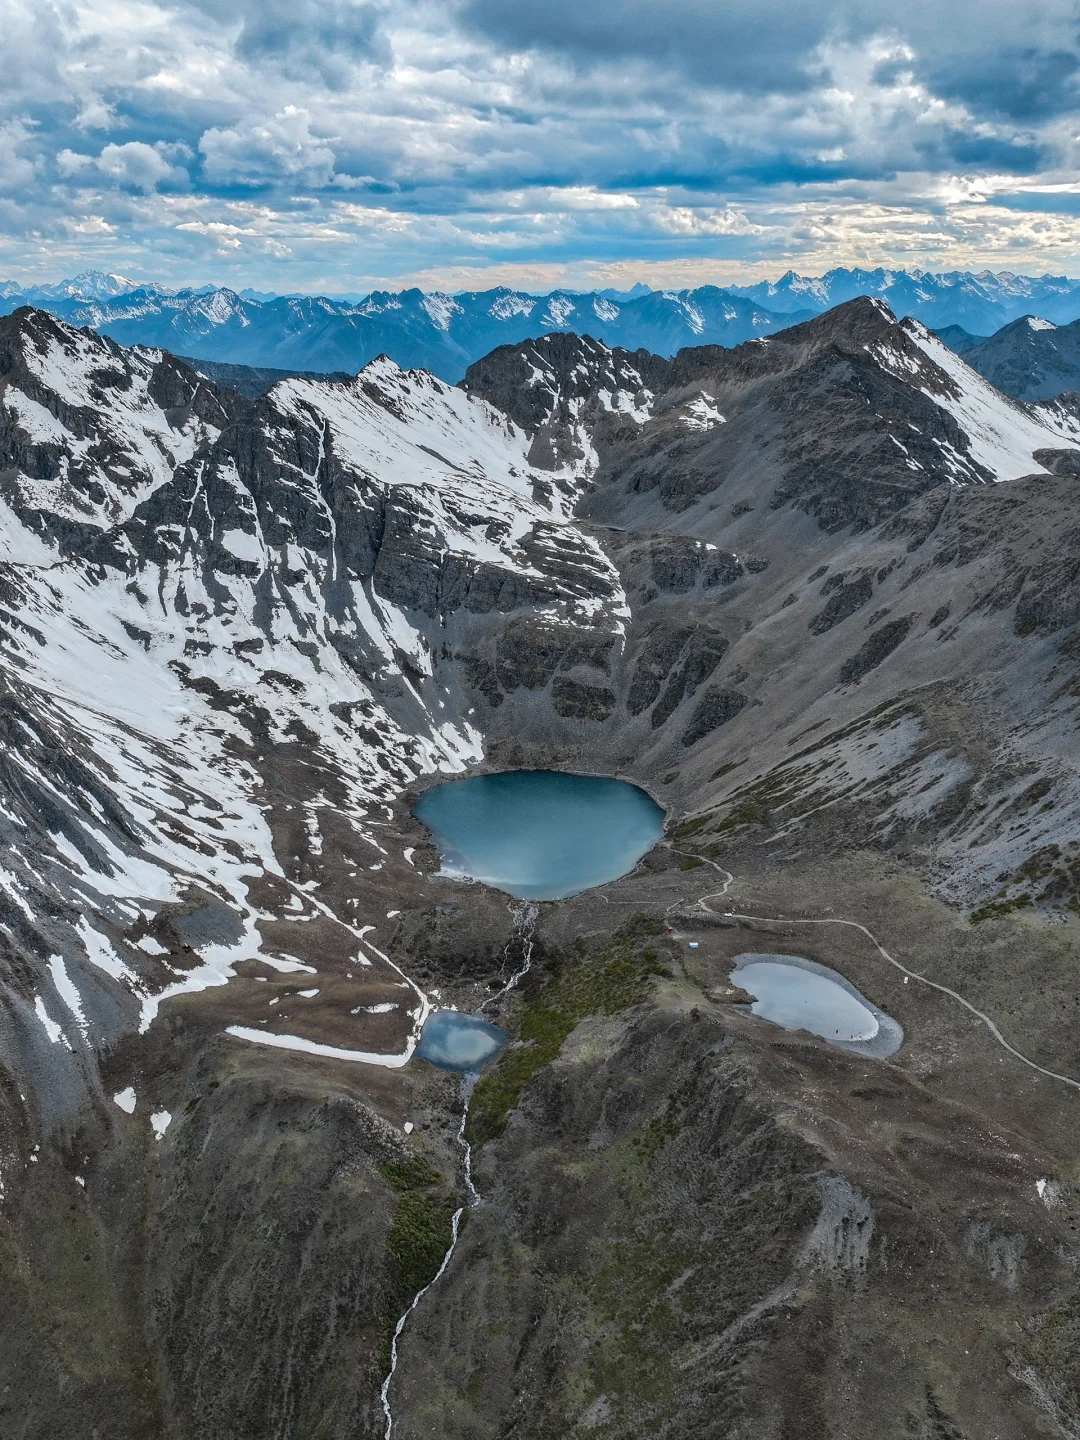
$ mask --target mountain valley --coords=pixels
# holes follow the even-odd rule
[[[1077,927],[1080,922],[1080,397],[1009,399],[925,326],[864,295],[808,318],[749,293],[723,345],[670,328],[660,353],[536,325],[536,311],[480,358],[458,346],[460,385],[378,355],[298,367],[359,373],[228,385],[131,332],[132,347],[25,304],[0,320],[0,784],[3,1085],[0,1107],[0,1267],[13,1319],[0,1337],[3,1433],[119,1440],[367,1440],[388,1433],[381,1395],[395,1322],[440,1268],[463,1194],[460,1082],[413,1056],[420,1027],[435,1003],[470,1011],[491,998],[513,1042],[477,1083],[466,1124],[478,1194],[448,1267],[408,1318],[389,1395],[393,1437],[497,1437],[1020,1437],[1080,1434]],[[633,780],[667,810],[666,837],[623,880],[541,907],[532,932],[505,894],[448,878],[412,804],[436,780],[505,769],[550,769]],[[904,1028],[896,1055],[872,1059],[754,1018],[728,976],[736,955],[792,952],[838,971]]]

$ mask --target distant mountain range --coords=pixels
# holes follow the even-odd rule
[[[779,281],[728,287],[731,294],[750,299],[777,313],[811,308],[819,313],[863,294],[882,298],[896,315],[916,317],[933,330],[957,325],[973,334],[985,336],[1029,312],[1060,324],[1080,317],[1080,280],[1051,276],[1033,277],[1007,272],[950,272],[933,274],[924,271],[837,269],[816,280],[789,271]]]
[[[33,304],[76,326],[88,326],[123,344],[159,347],[206,361],[275,371],[352,374],[382,352],[406,367],[428,368],[445,380],[458,381],[469,365],[498,346],[557,331],[587,334],[610,345],[671,356],[684,346],[710,344],[730,347],[789,327],[859,295],[879,296],[900,316],[913,316],[938,332],[959,353],[972,353],[989,337],[1031,315],[1058,327],[1080,318],[1080,280],[992,273],[835,269],[816,279],[788,272],[778,282],[657,292],[639,284],[629,291],[553,292],[541,296],[503,288],[452,295],[411,289],[342,298],[233,291],[208,285],[177,290],[92,270],[52,285],[24,287],[12,282],[0,283],[0,315]],[[997,358],[1008,392],[1034,399],[1055,391],[1029,390],[1024,374]],[[1064,372],[1049,366],[1044,382],[1054,385]],[[1071,371],[1061,389],[1078,383]]]
[[[813,308],[775,314],[748,298],[710,286],[676,292],[643,291],[618,301],[606,293],[531,295],[503,288],[454,296],[411,289],[398,293],[376,292],[356,302],[320,297],[288,296],[247,298],[227,289],[200,288],[170,291],[156,285],[134,284],[120,277],[88,272],[69,281],[35,290],[22,290],[11,284],[0,286],[0,313],[9,313],[22,305],[35,305],[76,326],[88,326],[122,344],[156,347],[208,361],[275,370],[354,373],[383,352],[407,368],[427,368],[445,380],[458,381],[471,363],[498,346],[556,331],[580,333],[633,350],[645,348],[668,357],[687,345],[710,343],[731,347],[813,317]]]

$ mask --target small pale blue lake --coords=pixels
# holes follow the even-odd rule
[[[872,1004],[840,974],[800,956],[745,953],[735,957],[735,967],[730,974],[730,982],[755,997],[749,1012],[789,1030],[806,1030],[843,1049],[881,1059],[896,1052],[904,1039],[901,1025]]]
[[[446,1009],[432,1012],[425,1022],[415,1054],[440,1068],[466,1072],[477,1070],[500,1051],[508,1039],[506,1032],[478,1015]]]
[[[547,771],[512,771],[447,782],[426,790],[414,806],[414,814],[432,832],[443,858],[443,875],[476,880],[525,900],[555,900],[573,895],[627,875],[663,834],[665,813],[642,789],[620,780]]]

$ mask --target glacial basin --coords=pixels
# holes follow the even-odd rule
[[[736,956],[730,982],[755,997],[749,1013],[790,1030],[807,1030],[840,1048],[879,1059],[895,1053],[904,1041],[901,1025],[878,1009],[839,973],[799,956],[747,953]]]
[[[432,832],[443,858],[443,875],[479,881],[524,900],[561,900],[626,875],[663,834],[665,813],[640,787],[615,779],[536,770],[503,772],[447,782],[426,790],[412,812]]]
[[[438,1067],[465,1073],[477,1070],[495,1056],[507,1042],[508,1037],[505,1031],[485,1020],[482,1016],[446,1009],[432,1012],[425,1022],[415,1054]]]

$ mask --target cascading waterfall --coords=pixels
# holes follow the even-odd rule
[[[462,1151],[466,1197],[464,1204],[453,1213],[451,1224],[451,1242],[435,1275],[413,1298],[409,1306],[397,1321],[391,1343],[390,1368],[381,1388],[380,1397],[385,1420],[384,1440],[391,1440],[393,1421],[389,1392],[397,1367],[399,1341],[409,1318],[429,1289],[436,1284],[448,1268],[458,1241],[461,1220],[465,1212],[479,1205],[481,1197],[473,1182],[471,1145],[465,1136],[470,1100],[478,1078],[476,1071],[463,1075],[461,1087],[462,1111],[456,1139]],[[515,946],[519,947],[521,963],[499,990],[480,1006],[480,1013],[497,1005],[519,984],[531,967],[539,908],[534,902],[521,902],[509,906],[515,926],[503,954],[504,968]]]
[[[487,1009],[498,1005],[501,1000],[517,986],[531,967],[535,935],[536,922],[539,914],[538,905],[534,902],[525,901],[513,904],[509,907],[514,920],[514,930],[504,952],[504,963],[516,941],[520,945],[521,965],[498,991],[480,1006],[480,1013]]]

